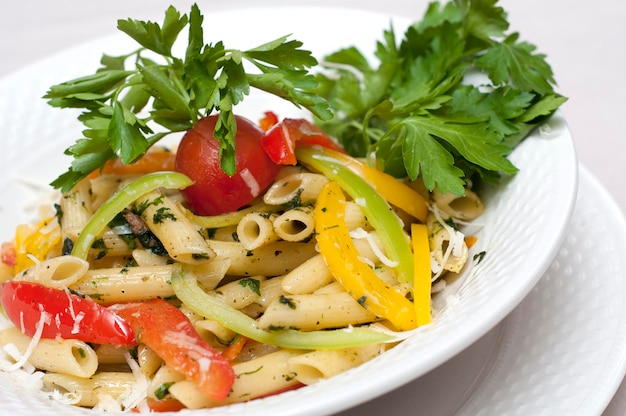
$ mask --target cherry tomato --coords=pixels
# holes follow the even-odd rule
[[[197,385],[198,390],[206,396],[214,400],[223,400],[229,393],[235,378],[234,372],[229,362],[197,333],[192,323],[183,312],[173,305],[161,299],[156,299],[148,301],[128,304],[116,304],[116,311],[130,323],[134,329],[140,342],[145,344],[153,350],[164,360],[167,365],[183,374]]]
[[[178,148],[175,165],[177,171],[186,175],[194,181],[193,185],[183,190],[183,195],[190,209],[198,215],[216,215],[234,211],[250,203],[268,187],[276,176],[280,167],[273,162],[263,150],[261,144],[262,130],[249,120],[236,115],[237,131],[235,139],[236,153],[236,173],[230,177],[221,169],[219,159],[219,142],[212,136],[218,116],[213,115],[200,120],[184,135]]]
[[[33,336],[41,319],[42,313],[47,313],[50,317],[44,322],[42,338],[52,338],[75,339],[98,344],[135,345],[135,336],[131,327],[118,315],[113,311],[89,299],[72,294],[68,291],[51,288],[36,283],[16,281],[7,281],[2,284],[1,302],[6,314],[13,324],[28,336]]]
[[[297,161],[295,153],[296,146],[305,144],[314,145],[319,145],[343,152],[342,148],[325,134],[321,129],[305,119],[297,119],[285,118],[266,132],[261,141],[262,146],[273,162],[282,165],[296,165]]]

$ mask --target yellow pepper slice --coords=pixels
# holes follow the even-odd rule
[[[16,252],[16,260],[14,272],[18,273],[36,264],[31,257],[33,257],[41,261],[45,260],[50,252],[54,250],[60,250],[61,242],[62,238],[60,226],[56,223],[56,219],[54,217],[45,219],[34,225],[20,225],[17,227],[15,240]],[[50,224],[55,221],[55,225]]]
[[[401,209],[410,215],[422,222],[426,221],[428,210],[426,202],[422,196],[411,187],[390,175],[369,166],[365,163],[346,154],[330,149],[322,148],[322,152],[342,162],[351,170],[364,179],[391,204]]]
[[[346,200],[340,186],[335,181],[331,181],[326,184],[318,198],[315,210],[315,225],[318,245],[322,256],[331,271],[340,284],[363,306],[369,309],[376,315],[388,320],[399,330],[409,330],[416,327],[416,317],[413,305],[408,299],[381,280],[370,267],[362,261],[351,237],[344,219]]]
[[[411,226],[411,236],[413,248],[414,258],[413,301],[416,313],[418,326],[424,325],[431,322],[431,278],[430,251],[427,227],[423,224],[412,223]]]

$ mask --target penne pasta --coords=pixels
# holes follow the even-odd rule
[[[266,245],[279,239],[279,235],[275,230],[273,223],[275,216],[264,213],[253,212],[244,216],[240,221],[236,229],[238,239],[242,246],[247,250],[253,250]]]
[[[357,325],[375,321],[377,317],[354,300],[346,291],[334,293],[299,295],[284,295],[272,301],[268,306],[264,314],[257,321],[260,328],[276,327],[281,328],[296,328],[307,331],[343,327],[350,325]]]
[[[289,359],[289,366],[296,375],[297,380],[306,385],[310,385],[358,366],[372,359],[381,354],[384,350],[384,346],[373,344],[362,347],[333,350],[314,351],[293,357]]]
[[[281,205],[291,203],[297,205],[306,204],[315,200],[328,180],[324,175],[307,172],[300,172],[285,176],[276,181],[266,192],[263,198],[264,202],[269,205]]]
[[[286,211],[274,219],[273,223],[273,227],[277,236],[283,240],[293,242],[304,241],[311,237],[314,232],[314,226],[313,209],[310,207],[298,207]]]
[[[183,263],[196,264],[208,261],[216,255],[209,247],[194,225],[186,217],[177,204],[165,195],[157,192],[152,192],[140,198],[137,204],[138,208],[147,226],[159,239],[172,259]]]
[[[87,343],[76,340],[52,339],[41,339],[36,343],[27,360],[35,367],[42,370],[59,373],[71,376],[82,377],[91,377],[96,371],[98,367],[98,358],[96,352]],[[28,347],[31,342],[31,338],[21,334],[18,328],[11,327],[0,331],[0,345],[5,347],[9,344],[13,344],[22,355],[26,353]]]
[[[76,185],[71,191],[63,195],[60,201],[60,208],[63,214],[60,223],[63,234],[73,241],[75,241],[93,214],[90,193],[91,183],[87,180],[83,180]]]
[[[72,256],[59,256],[44,261],[33,266],[16,276],[15,280],[36,282],[49,287],[62,289],[70,286],[82,278],[89,269],[89,264],[88,262]]]
[[[173,265],[160,266],[130,267],[89,270],[81,280],[71,285],[71,289],[84,294],[99,302],[104,303],[126,302],[158,298],[164,298],[174,295],[170,282]]]
[[[226,259],[231,262],[230,266],[228,270],[228,274],[236,276],[251,276],[255,275],[274,276],[282,275],[292,270],[305,260],[315,255],[315,244],[309,243],[278,241],[253,250],[247,250],[238,242],[229,242],[210,240],[206,242],[219,259]]]

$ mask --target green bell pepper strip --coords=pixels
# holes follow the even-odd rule
[[[258,328],[254,319],[237,310],[232,308],[216,298],[209,295],[200,288],[193,273],[184,267],[176,267],[172,274],[171,284],[178,299],[194,312],[204,317],[215,321],[241,335],[260,342],[285,348],[297,349],[326,350],[347,348],[370,344],[397,341],[396,337],[365,327],[353,327],[349,329],[343,329],[312,331],[307,332],[290,329],[282,329],[269,331]]]
[[[103,232],[106,227],[115,217],[120,212],[136,200],[147,193],[155,190],[159,188],[176,189],[182,189],[194,183],[187,176],[180,173],[166,171],[168,172],[156,172],[145,175],[133,181],[118,191],[100,206],[80,234],[75,243],[71,254],[82,259],[86,259],[90,249],[97,237]]]
[[[387,202],[367,181],[355,173],[344,163],[326,153],[323,148],[305,147],[296,148],[296,155],[299,162],[323,174],[330,179],[338,182],[342,189],[356,201],[362,200],[363,202],[360,206],[370,223],[379,234],[383,246],[386,252],[387,257],[398,264],[394,269],[400,282],[413,283],[414,267],[413,256],[407,236],[404,232],[402,223],[392,210]]]

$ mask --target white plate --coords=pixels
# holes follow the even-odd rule
[[[342,416],[385,414],[391,416],[411,414],[472,416],[529,415],[600,415],[611,400],[606,415],[624,415],[626,410],[626,384],[622,395],[611,399],[623,379],[626,366],[626,280],[622,277],[626,265],[626,222],[622,213],[605,189],[584,167],[581,172],[578,202],[563,245],[547,272],[520,305],[498,326],[462,353],[426,375],[374,401],[343,412]]]
[[[549,121],[550,132],[543,134],[537,132],[520,145],[510,159],[522,170],[496,192],[486,197],[487,210],[480,221],[484,226],[477,234],[479,243],[474,251],[486,250],[487,254],[481,263],[467,271],[450,290],[454,291],[456,302],[449,304],[430,326],[422,328],[416,335],[384,355],[351,371],[312,386],[278,396],[213,411],[208,409],[201,414],[266,414],[269,408],[274,415],[299,414],[321,415],[343,410],[390,391],[430,371],[472,344],[496,325],[527,295],[548,267],[562,241],[573,208],[577,186],[577,165],[571,137],[560,112]],[[130,50],[127,42],[118,34],[69,50],[28,68],[0,82],[0,129],[3,133],[4,152],[0,166],[0,192],[11,197],[0,200],[0,238],[5,240],[11,237],[15,223],[27,217],[22,205],[34,196],[14,175],[25,176],[36,182],[47,183],[66,167],[68,160],[59,158],[61,151],[80,134],[80,127],[70,112],[51,109],[40,99],[49,85],[93,71],[102,52],[113,54]],[[374,41],[390,23],[388,17],[361,11],[323,8],[275,9],[264,8],[214,14],[206,18],[206,37],[218,35],[229,46],[244,48],[291,32],[318,55],[354,44],[369,52],[373,50]],[[0,394],[3,398],[3,410],[35,415],[62,413],[67,415],[83,414],[83,410],[62,408],[46,399],[26,397],[20,388],[7,383],[9,375],[0,373]],[[283,115],[294,111],[262,96],[249,100],[240,113],[253,117],[271,108]],[[405,20],[395,19],[395,28],[403,28],[408,24]],[[307,16],[306,20],[291,19],[294,13]],[[234,20],[247,30],[242,31],[232,26]],[[246,34],[255,32],[254,40]]]

